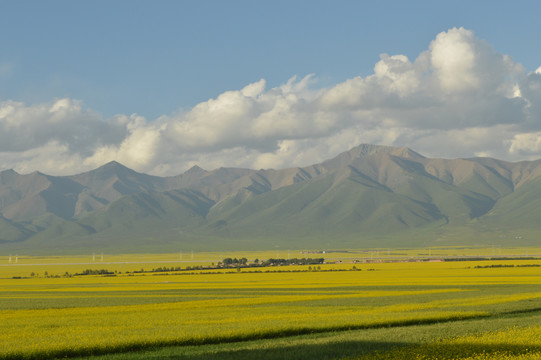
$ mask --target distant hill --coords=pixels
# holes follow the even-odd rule
[[[541,161],[508,162],[489,158],[454,159],[429,159],[409,149],[370,145],[360,145],[329,160],[311,166],[278,170],[260,170],[225,168],[208,171],[195,166],[179,176],[159,177],[138,173],[114,161],[87,173],[70,176],[51,176],[37,172],[22,175],[10,170],[0,172],[0,252],[16,251],[29,253],[98,251],[153,251],[251,249],[299,248],[339,248],[480,245],[517,245],[540,244],[541,226]]]

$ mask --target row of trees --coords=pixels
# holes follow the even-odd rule
[[[222,262],[224,266],[239,265],[247,265],[248,260],[246,260],[248,259],[244,257],[240,259],[234,258],[224,258]],[[258,261],[258,259],[256,259],[256,264]]]
[[[275,259],[271,258],[262,262],[260,266],[274,266],[297,265],[315,265],[324,263],[324,258],[305,258],[297,259],[299,258],[287,259]]]
[[[296,258],[290,259],[274,259],[272,258],[262,261],[255,259],[253,263],[248,264],[248,260],[245,258],[238,259],[236,258],[226,258],[217,266],[230,267],[242,266],[245,267],[258,267],[275,266],[298,265],[315,265],[324,263],[324,258],[304,258],[300,259]]]
[[[87,269],[80,273],[76,273],[73,275],[109,275],[114,274],[114,272],[106,270],[106,269]]]

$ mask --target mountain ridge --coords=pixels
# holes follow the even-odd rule
[[[541,160],[512,162],[489,158],[447,159],[428,158],[408,148],[361,144],[328,160],[308,166],[282,169],[264,169],[220,168],[208,171],[196,165],[176,176],[161,177],[140,173],[114,161],[87,172],[68,176],[53,176],[40,173],[20,174],[11,169],[0,171],[0,249],[35,249],[39,251],[99,249],[169,249],[187,246],[209,250],[224,248],[270,248],[282,244],[295,248],[315,247],[332,243],[337,247],[448,245],[494,242],[515,244],[518,232],[523,243],[536,241],[536,236],[541,235],[541,217],[535,212],[541,192]]]

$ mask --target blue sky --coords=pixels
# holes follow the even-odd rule
[[[322,85],[330,85],[358,75],[370,75],[380,53],[403,54],[414,59],[440,31],[461,26],[473,30],[477,36],[488,41],[500,52],[509,54],[531,71],[541,65],[539,53],[541,25],[538,19],[541,8],[540,2],[519,3],[491,1],[414,2],[312,1],[59,1],[3,1],[0,25],[0,64],[11,69],[3,76],[0,97],[31,103],[49,101],[54,98],[69,97],[83,100],[86,105],[108,116],[121,113],[137,113],[152,119],[214,97],[227,90],[237,89],[265,77],[269,86],[278,86],[294,75],[304,76],[313,72],[319,77]]]
[[[387,145],[409,146],[428,155],[447,157],[485,155],[516,159],[533,158],[541,154],[537,145],[537,112],[517,122],[528,125],[502,129],[502,125],[513,121],[486,119],[501,111],[497,98],[483,98],[492,104],[490,109],[473,109],[463,117],[478,117],[461,127],[440,124],[456,121],[445,115],[438,125],[424,126],[411,121],[388,120],[397,114],[370,113],[365,115],[336,113],[336,106],[349,107],[339,101],[326,111],[327,120],[316,119],[321,113],[321,93],[358,77],[365,80],[373,76],[381,54],[405,55],[411,63],[430,48],[438,35],[455,28],[472,33],[461,38],[489,45],[488,56],[511,56],[514,65],[522,67],[522,71],[493,67],[511,85],[528,79],[529,88],[535,88],[536,71],[541,65],[540,2],[468,1],[437,2],[433,1],[267,1],[0,1],[0,101],[6,109],[14,106],[18,110],[0,111],[0,124],[7,140],[0,147],[0,169],[11,167],[23,172],[37,170],[53,173],[62,173],[88,169],[110,159],[106,153],[139,170],[159,174],[177,173],[196,163],[205,166],[256,166],[280,167],[305,165],[333,155],[358,141],[370,141]],[[222,94],[237,91],[264,78],[264,89],[256,93],[271,95],[274,89],[281,89],[294,76],[298,76],[291,91],[301,102],[281,112],[275,128],[260,119],[261,115],[270,116],[269,109],[243,111],[229,100],[216,103]],[[472,142],[480,146],[449,145],[439,150],[421,131],[439,130],[438,136],[465,137],[455,132],[468,130]],[[225,120],[207,111],[212,104],[226,107],[230,116]],[[396,133],[375,135],[378,121],[387,129],[392,122]],[[239,127],[252,127],[253,131],[242,136],[225,136]],[[536,109],[537,93],[524,100],[523,109]],[[338,132],[355,132],[359,135],[344,141],[336,137]],[[53,109],[65,111],[54,119],[39,112]],[[195,145],[181,138],[190,134],[201,140]],[[299,114],[298,107],[310,103],[311,112]],[[359,95],[364,111],[376,104],[366,105],[366,96]],[[419,73],[436,73],[436,68],[427,67]],[[392,107],[390,102],[385,105],[373,99],[379,108]],[[487,138],[499,136],[499,143],[489,143]],[[209,134],[209,129],[220,128],[220,134]],[[63,124],[58,129],[44,124]],[[29,142],[24,147],[13,139]],[[47,153],[49,161],[39,158]],[[19,129],[11,135],[15,123]],[[282,119],[290,119],[286,127]]]

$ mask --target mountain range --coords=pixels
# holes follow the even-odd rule
[[[541,161],[509,162],[490,158],[444,159],[427,158],[410,149],[363,144],[319,164],[282,170],[225,168],[208,171],[195,166],[179,176],[161,177],[139,173],[116,162],[111,162],[91,171],[71,176],[51,176],[37,172],[22,175],[12,170],[0,171],[0,252],[16,251],[29,253],[103,251],[157,252],[161,251],[208,250],[394,247],[483,245],[516,246],[538,244],[541,233]]]

